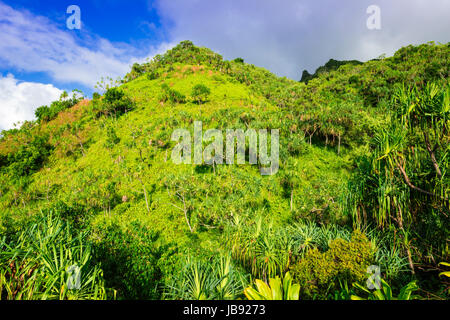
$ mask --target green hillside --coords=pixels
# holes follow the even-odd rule
[[[142,65],[136,64],[120,83],[99,82],[100,93],[90,100],[64,96],[50,106],[38,108],[36,121],[23,124],[21,128],[3,132],[0,144],[0,297],[7,299],[226,299],[250,298],[253,280],[290,276],[300,285],[300,299],[347,299],[369,295],[356,284],[365,285],[368,266],[379,265],[384,285],[392,287],[396,296],[407,283],[419,299],[448,299],[448,282],[442,262],[448,261],[450,179],[448,175],[450,150],[450,90],[448,80],[450,72],[450,44],[426,44],[402,48],[392,57],[359,64],[349,63],[319,73],[306,83],[280,78],[266,70],[239,60],[227,61],[207,48],[199,48],[186,40],[174,48]],[[170,139],[174,130],[184,128],[193,134],[195,121],[202,121],[204,129],[280,129],[280,169],[275,175],[261,176],[260,164],[220,165],[174,164],[170,155],[177,142]],[[81,289],[73,290],[68,285],[68,268],[73,265],[81,268]]]

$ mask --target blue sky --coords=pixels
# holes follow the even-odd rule
[[[67,15],[66,10],[70,5],[75,4],[79,6],[82,10],[82,19],[85,27],[96,34],[112,41],[130,41],[146,39],[147,40],[154,40],[154,34],[149,35],[149,31],[143,23],[152,23],[160,27],[159,17],[156,11],[152,6],[152,2],[145,0],[136,0],[126,1],[110,0],[106,1],[96,0],[84,0],[70,1],[60,0],[56,1],[42,0],[22,0],[6,1],[2,1],[17,10],[28,10],[37,15],[46,16],[53,20],[58,27],[65,28]]]
[[[448,43],[450,35],[450,0],[282,0],[104,0],[32,0],[0,0],[0,130],[12,128],[17,121],[33,120],[35,109],[56,99],[63,90],[81,89],[90,97],[97,81],[106,76],[117,78],[126,74],[134,62],[142,62],[158,53],[163,53],[181,41],[188,39],[198,45],[208,47],[221,54],[227,59],[242,57],[248,62],[268,69],[276,74],[298,80],[304,68],[312,72],[331,58],[368,60],[384,54],[391,55],[402,46],[432,41]],[[70,15],[65,12],[70,4],[80,6],[82,25],[81,30],[69,30],[66,26],[66,20]],[[371,30],[367,28],[367,9],[371,4],[380,7],[381,29]]]
[[[0,1],[18,12],[29,12],[34,16],[47,17],[55,27],[66,32],[76,39],[81,44],[88,38],[92,37],[106,39],[113,43],[128,43],[137,49],[149,45],[157,45],[165,40],[165,35],[160,23],[158,14],[152,6],[152,2],[145,0],[133,0],[131,6],[129,1],[121,1],[115,0],[103,1],[97,0],[63,1],[24,0]],[[56,81],[46,72],[30,72],[25,69],[3,64],[0,68],[1,74],[12,73],[22,81],[53,83],[63,89],[70,90],[77,88],[81,89],[88,94],[92,94],[93,89],[91,85],[77,81]],[[81,8],[82,29],[78,30],[68,30],[66,26],[66,19],[71,16],[66,11],[68,7],[74,3]],[[142,52],[142,57],[146,52]]]

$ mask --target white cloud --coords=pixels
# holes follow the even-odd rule
[[[57,100],[63,91],[50,84],[45,84],[29,82],[19,82],[13,75],[9,74],[5,77],[0,75],[0,130],[7,130],[13,128],[13,124],[21,121],[34,119],[34,111],[38,106],[47,105],[51,102]]]
[[[156,46],[148,46],[144,49],[123,43],[112,43],[106,39],[97,37],[82,30],[83,38],[75,38],[73,31],[58,29],[54,23],[45,17],[34,15],[27,11],[18,11],[0,1],[0,69],[13,70],[24,72],[43,72],[47,74],[57,83],[77,83],[92,89],[102,77],[110,77],[114,79],[124,76],[131,69],[131,65],[135,62],[142,62],[147,58],[164,52],[174,46],[170,43],[162,43]],[[11,75],[3,78],[0,73],[0,130],[12,128],[15,122],[34,119],[34,109],[42,105],[46,105],[60,97],[61,91],[52,85],[26,82],[21,83]]]
[[[73,31],[58,29],[53,22],[44,17],[34,15],[30,12],[16,10],[0,1],[0,28],[1,32],[0,51],[0,67],[4,69],[13,68],[21,71],[32,72],[44,72],[49,74],[55,81],[67,83],[78,83],[91,88],[103,77],[111,77],[115,79],[123,76],[129,71],[132,64],[137,61],[143,61],[145,57],[151,57],[171,46],[171,44],[163,43],[157,46],[149,46],[143,49],[122,43],[112,43],[106,39],[95,37],[82,29],[83,39],[75,38]]]
[[[402,46],[430,41],[448,42],[450,35],[450,0],[340,0],[303,1],[297,0],[229,0],[225,1],[211,0],[157,0],[148,7],[157,10],[170,41],[154,46],[140,44],[140,48],[126,43],[114,43],[89,33],[84,27],[81,31],[81,38],[75,36],[75,32],[59,28],[49,19],[10,7],[0,1],[0,69],[47,73],[57,83],[77,83],[91,88],[103,77],[117,78],[127,73],[134,62],[142,62],[147,58],[166,51],[181,40],[190,40],[199,45],[206,46],[224,55],[227,59],[242,57],[248,62],[268,69],[278,74],[296,79],[300,79],[302,68],[311,71],[331,58],[368,60],[384,53],[389,55]],[[48,103],[58,97],[60,90],[50,85],[24,82],[20,83],[12,76],[0,77],[0,129],[11,128],[13,122],[32,119],[34,109],[40,105]],[[366,29],[367,7],[373,3],[381,7],[382,29],[377,32]],[[142,25],[153,31],[154,25]]]

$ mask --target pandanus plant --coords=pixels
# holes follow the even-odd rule
[[[87,241],[85,233],[77,233],[59,217],[53,214],[48,214],[22,232],[16,241],[10,242],[0,241],[0,298],[5,298],[9,300],[96,300],[107,299],[102,270],[92,263],[91,249]]]

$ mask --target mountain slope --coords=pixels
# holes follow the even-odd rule
[[[429,44],[401,49],[391,58],[354,65],[346,63],[337,70],[321,73],[307,84],[277,77],[266,70],[238,61],[226,61],[208,49],[196,47],[187,40],[163,55],[155,57],[152,62],[134,66],[119,88],[108,88],[103,96],[95,95],[93,100],[72,101],[75,105],[58,113],[54,118],[24,124],[20,130],[4,132],[0,144],[0,230],[10,236],[41,212],[57,211],[79,228],[90,230],[93,244],[114,256],[118,239],[142,244],[145,238],[139,231],[132,240],[126,237],[137,225],[158,235],[158,244],[171,246],[180,255],[158,260],[159,280],[172,278],[171,269],[186,253],[207,256],[239,250],[229,241],[259,225],[257,236],[267,227],[271,230],[282,230],[294,224],[313,223],[321,228],[335,227],[329,236],[333,239],[339,234],[350,241],[349,233],[356,221],[348,207],[348,183],[355,180],[357,159],[372,153],[375,148],[373,141],[380,129],[390,127],[392,119],[391,100],[397,85],[416,85],[420,90],[430,81],[446,87],[450,70],[449,45]],[[175,165],[170,156],[176,142],[170,139],[174,130],[185,128],[193,134],[194,121],[202,121],[204,129],[280,129],[280,171],[274,176],[261,176],[258,165]],[[124,297],[135,297],[129,287],[115,278],[116,266],[100,254],[96,259],[105,266],[106,285],[118,289]],[[256,266],[244,259],[240,265],[254,276],[266,276],[273,273]],[[193,88],[200,84],[206,86],[211,92],[201,99],[194,95]],[[254,252],[258,259],[270,260],[272,248]],[[274,255],[276,261],[281,261],[282,249],[276,248]],[[132,256],[135,266],[140,264],[139,253]],[[117,239],[110,238],[109,233],[123,231]],[[407,256],[406,251],[401,251],[399,259],[404,262]],[[134,267],[129,268],[130,278],[135,279]],[[445,149],[437,157],[444,162]],[[285,271],[290,262],[286,265],[273,269]],[[239,254],[234,254],[235,263],[239,265]],[[154,280],[153,272],[144,282]],[[441,187],[448,187],[447,180],[443,180]],[[328,244],[321,245],[316,245],[324,251]],[[141,292],[138,297],[149,297]]]

